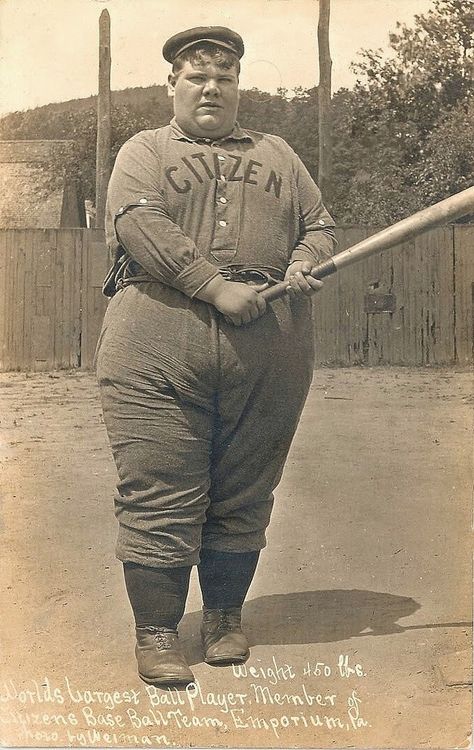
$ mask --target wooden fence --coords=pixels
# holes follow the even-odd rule
[[[366,364],[435,365],[472,363],[474,348],[473,319],[474,313],[474,224],[441,227],[426,233],[409,242],[342,270],[325,282],[325,290],[315,302],[315,329],[318,364],[341,365]],[[351,227],[338,231],[339,250],[344,250],[377,230]]]
[[[359,364],[371,365],[388,364],[415,365],[472,364],[474,348],[474,224],[438,228],[404,245],[342,270],[325,282],[325,289],[315,300],[315,331],[318,365],[345,366]],[[92,368],[94,350],[107,302],[100,291],[109,262],[102,231],[81,229],[1,230],[0,236],[0,370],[47,370],[58,368]],[[338,230],[339,251],[373,233],[374,229],[350,227]]]
[[[96,343],[107,302],[101,292],[102,282],[109,264],[103,231],[82,229],[0,230],[0,370],[46,370],[61,368],[91,368]]]

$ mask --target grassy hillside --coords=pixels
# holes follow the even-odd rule
[[[118,106],[125,105],[133,108],[137,110],[146,109],[151,101],[161,102],[168,99],[166,85],[153,85],[148,87],[137,87],[129,88],[118,91],[112,91],[112,102],[113,106]],[[40,113],[46,117],[65,112],[80,112],[96,107],[97,95],[82,98],[78,98],[60,102],[47,104],[36,108],[8,114],[0,117],[0,122],[3,123],[15,116],[24,115],[33,111]]]

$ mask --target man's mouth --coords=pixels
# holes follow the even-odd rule
[[[215,109],[222,108],[220,107],[222,106],[214,102],[205,102],[201,104],[200,103],[199,108],[203,108],[210,109],[208,108]]]

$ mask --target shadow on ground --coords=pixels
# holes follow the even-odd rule
[[[262,596],[246,603],[243,615],[244,628],[251,645],[266,645],[303,644],[342,641],[358,635],[365,631],[372,635],[381,635],[404,632],[404,628],[398,624],[398,619],[412,615],[421,605],[411,598],[385,593],[361,590],[335,590],[310,591]],[[191,612],[184,617],[180,626],[180,635],[190,664],[200,663],[202,659],[199,634],[201,612]]]

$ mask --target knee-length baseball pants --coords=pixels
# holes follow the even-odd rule
[[[313,338],[309,300],[280,300],[271,305],[263,317],[244,327],[232,327],[211,305],[189,298],[175,289],[155,282],[130,285],[116,294],[109,303],[97,349],[96,362],[104,419],[118,473],[115,510],[119,525],[116,553],[120,560],[155,567],[170,567],[197,564],[201,547],[230,552],[254,551],[265,547],[265,530],[269,522],[274,496],[311,381],[313,366]]]

